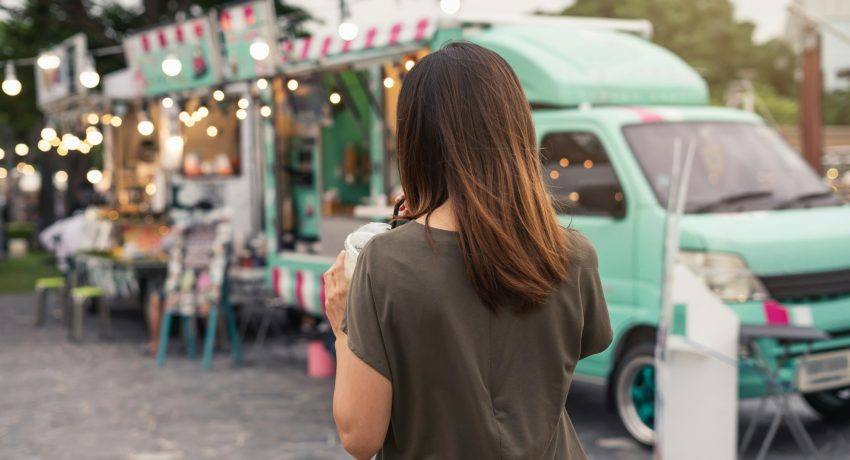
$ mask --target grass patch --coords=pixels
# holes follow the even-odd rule
[[[49,262],[51,255],[43,252],[33,252],[21,257],[9,257],[5,260],[0,261],[0,293],[26,292],[34,290],[35,281],[40,277],[60,276],[60,272],[55,266]]]

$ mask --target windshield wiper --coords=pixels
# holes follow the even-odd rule
[[[802,203],[811,199],[833,197],[836,195],[830,190],[822,190],[820,191],[807,193],[796,196],[781,202],[772,209],[786,209],[794,204]]]
[[[738,202],[753,199],[766,198],[774,195],[772,191],[763,190],[761,191],[749,191],[730,195],[723,197],[716,201],[699,206],[689,211],[693,213],[700,213],[710,211],[725,206],[731,205]]]

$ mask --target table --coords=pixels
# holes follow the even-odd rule
[[[768,402],[773,402],[777,410],[756,457],[759,460],[764,459],[774,439],[780,424],[784,420],[796,442],[808,458],[819,459],[818,451],[802,423],[790,406],[789,396],[795,392],[794,388],[781,380],[780,371],[790,358],[790,347],[795,344],[808,343],[831,338],[827,332],[809,327],[770,325],[752,326],[742,325],[740,329],[741,343],[745,346],[752,356],[750,363],[763,379],[766,385],[767,395],[763,398],[744,435],[738,454],[738,458],[743,458],[753,438],[756,426],[766,408]],[[774,339],[783,347],[783,352],[773,364],[763,352],[759,343],[762,339]]]

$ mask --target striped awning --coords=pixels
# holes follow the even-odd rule
[[[422,17],[417,19],[407,20],[402,20],[382,25],[375,25],[361,29],[359,35],[354,40],[346,41],[341,38],[335,29],[290,41],[282,42],[284,66],[314,61],[318,62],[330,58],[372,50],[376,50],[404,45],[425,43],[432,38],[437,28],[437,20],[432,17]]]
[[[279,266],[272,269],[272,282],[275,294],[287,304],[295,306],[302,311],[320,317],[324,317],[324,283],[322,275],[325,270]]]

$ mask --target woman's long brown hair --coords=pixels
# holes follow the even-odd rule
[[[517,77],[506,61],[494,52],[470,43],[458,42],[448,45],[418,62],[404,80],[398,103],[398,159],[408,218],[427,216],[449,199],[458,226],[460,246],[469,278],[483,302],[493,310],[503,306],[521,312],[540,306],[567,275],[568,242],[557,221],[550,197],[542,181],[536,138],[529,106]]]

